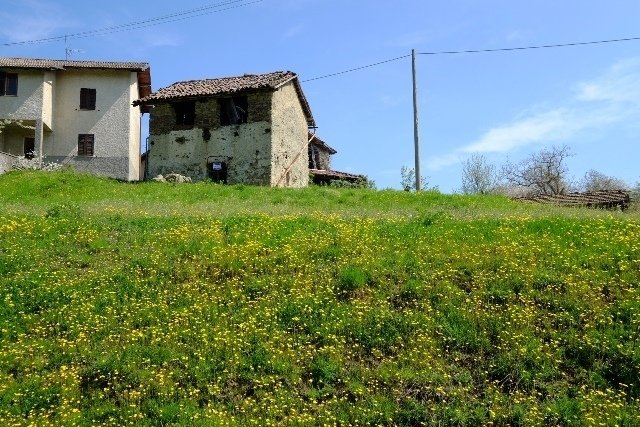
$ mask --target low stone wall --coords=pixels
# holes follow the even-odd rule
[[[101,176],[114,178],[122,180],[128,180],[129,159],[124,157],[119,158],[117,157],[106,158],[100,157],[71,157],[47,156],[45,161],[59,163],[65,166],[70,166],[79,171]]]
[[[16,160],[16,156],[5,153],[0,152],[0,173],[4,173],[11,170]]]

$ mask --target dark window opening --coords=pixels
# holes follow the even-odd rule
[[[35,138],[31,137],[25,137],[24,140],[24,157],[27,159],[33,159],[35,155]]]
[[[222,126],[223,126],[247,123],[248,115],[248,102],[246,96],[239,96],[237,97],[219,99],[220,113],[220,121]]]
[[[80,95],[80,110],[96,110],[96,89],[81,88]]]
[[[174,103],[173,105],[176,115],[176,125],[183,125],[190,126],[194,125],[195,121],[195,101],[185,101],[187,102]]]
[[[78,156],[94,156],[94,134],[80,134],[78,137]]]
[[[17,96],[18,88],[18,75],[11,73],[0,72],[0,96]]]
[[[208,172],[209,178],[214,182],[227,184],[227,177],[228,171],[226,162],[215,161],[208,163]]]
[[[318,153],[316,148],[315,148],[311,143],[308,148],[309,164],[309,168],[312,169],[318,169],[319,159]]]

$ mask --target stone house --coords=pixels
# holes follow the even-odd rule
[[[309,140],[310,142],[308,147],[309,169],[312,170],[331,170],[331,156],[337,153],[337,151],[331,147],[316,134],[309,133]]]
[[[308,154],[309,164],[309,172],[311,181],[315,184],[322,185],[328,185],[335,181],[344,181],[352,183],[361,183],[367,181],[367,177],[363,175],[358,175],[345,172],[336,171],[331,168],[331,156],[338,152],[331,147],[323,140],[315,134],[309,133],[309,140]]]
[[[83,61],[16,58],[0,58],[0,122],[4,124],[0,130],[0,172],[9,169],[15,158],[20,155],[45,157],[47,162],[56,162],[72,166],[78,170],[124,180],[138,180],[140,175],[141,118],[146,108],[134,107],[132,102],[151,93],[150,67],[147,63],[133,62]]]
[[[315,127],[315,121],[296,74],[288,70],[266,74],[177,82],[135,102],[134,105],[151,107],[149,147],[147,158],[147,177],[172,173],[184,174],[196,181],[209,179],[230,184],[241,183],[270,186],[304,187],[308,185],[309,175],[308,159],[309,129]]]

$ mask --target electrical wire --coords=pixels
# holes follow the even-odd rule
[[[541,45],[505,48],[483,49],[448,51],[424,52],[417,52],[416,55],[429,55],[466,54],[511,51],[516,51],[553,48],[581,46],[632,41],[639,41],[640,37],[631,37],[629,38],[624,38],[583,42],[565,43],[559,44]],[[303,80],[300,82],[308,82],[337,76],[377,66],[413,56],[410,54],[359,67],[326,75]]]
[[[410,54],[394,58],[367,65],[355,68],[334,73],[322,76],[320,76],[303,80],[300,82],[306,82],[318,80],[336,76],[357,71],[373,67],[392,62],[402,59],[407,58],[412,56]]]
[[[262,2],[263,0],[228,0],[222,2],[161,16],[140,21],[106,27],[98,29],[69,34],[39,39],[5,43],[0,44],[0,46],[14,46],[38,44],[73,39],[85,38],[135,30],[168,23],[176,22],[242,7]]]
[[[581,42],[568,43],[544,45],[504,48],[467,50],[451,51],[423,52],[419,52],[418,55],[436,55],[457,54],[480,53],[490,52],[513,51],[539,49],[569,47],[600,44],[613,43],[631,41],[636,41],[640,40],[640,37],[632,37],[630,38],[625,38],[605,40]]]

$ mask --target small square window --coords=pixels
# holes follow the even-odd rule
[[[174,102],[173,107],[176,114],[176,125],[192,126],[195,122],[195,101],[187,101],[183,102],[175,103]]]
[[[78,156],[94,156],[94,134],[80,134],[78,137]]]
[[[0,96],[17,96],[18,90],[18,75],[13,73],[0,72]]]
[[[236,97],[219,99],[220,115],[221,126],[247,123],[248,115],[248,102],[246,96],[238,96]]]
[[[80,110],[96,110],[96,89],[85,88],[81,88],[80,95]]]

